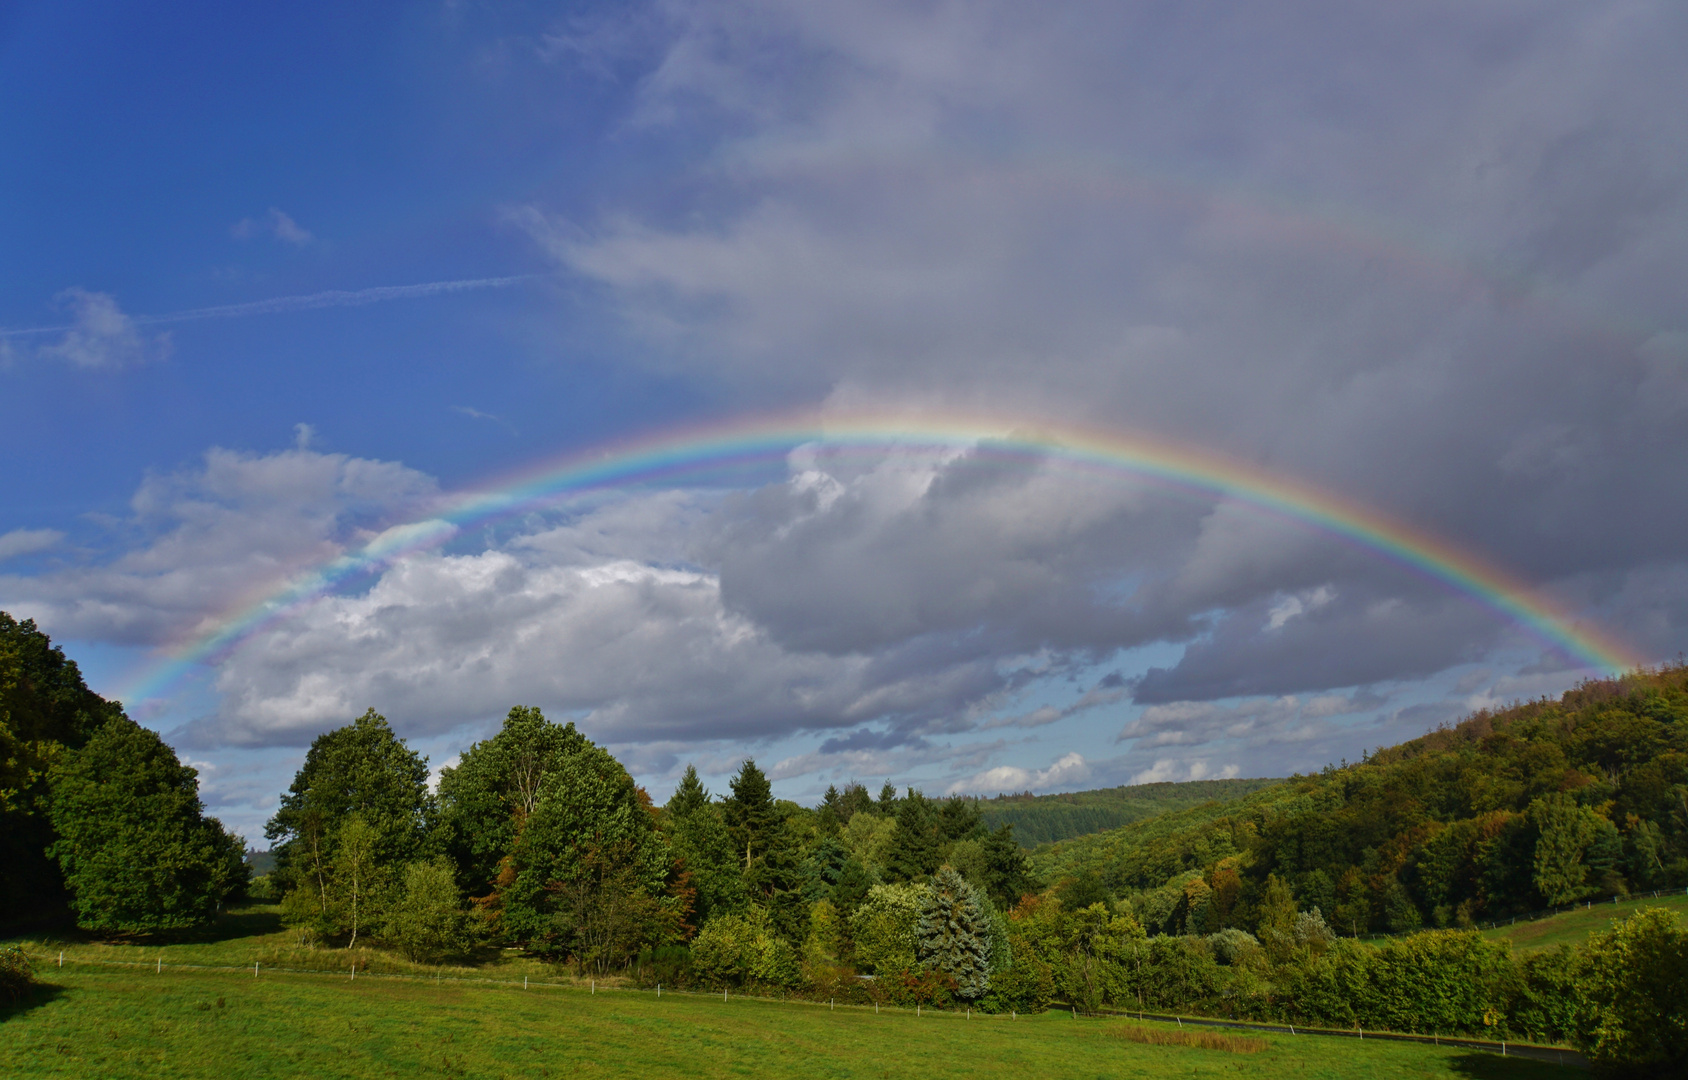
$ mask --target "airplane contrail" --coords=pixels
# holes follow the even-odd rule
[[[228,318],[326,308],[359,306],[392,300],[407,299],[468,290],[505,287],[540,276],[535,273],[513,276],[446,281],[395,286],[381,286],[355,290],[330,290],[309,294],[279,297],[250,302],[192,309],[157,315],[138,315],[131,317],[135,324],[145,325]],[[0,337],[9,337],[60,332],[77,329],[73,324],[19,329],[0,330]]]

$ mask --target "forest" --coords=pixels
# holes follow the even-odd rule
[[[1472,929],[1484,919],[1688,882],[1688,667],[1637,673],[1469,719],[1352,763],[1025,852],[1009,824],[987,825],[988,802],[848,783],[811,808],[774,798],[766,774],[746,759],[723,792],[709,793],[691,767],[666,803],[657,806],[618,760],[575,728],[520,705],[430,788],[428,766],[374,709],[316,738],[266,830],[275,868],[249,882],[239,840],[203,814],[194,775],[158,737],[85,688],[76,667],[31,624],[0,615],[0,801],[7,868],[0,917],[12,929],[67,920],[116,939],[170,934],[212,921],[222,906],[245,895],[275,901],[300,950],[379,946],[428,963],[511,947],[587,977],[995,1012],[1153,1010],[1319,1025],[1573,1043],[1612,1071],[1672,1071],[1688,1061],[1688,932],[1668,911],[1647,910],[1578,946],[1522,952]]]

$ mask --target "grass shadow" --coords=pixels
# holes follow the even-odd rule
[[[1588,1077],[1589,1071],[1583,1068],[1514,1056],[1504,1057],[1490,1053],[1476,1052],[1461,1055],[1452,1059],[1448,1064],[1455,1074],[1475,1080],[1568,1080]]]
[[[65,988],[52,984],[37,984],[15,1001],[0,1001],[0,1025],[14,1017],[41,1007],[65,994]]]

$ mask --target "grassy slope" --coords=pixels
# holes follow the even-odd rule
[[[1181,810],[1215,800],[1237,799],[1280,781],[1273,779],[1235,779],[1143,784],[1041,796],[1000,796],[979,802],[984,819],[991,829],[1005,823],[1013,825],[1016,839],[1027,848],[1115,828],[1172,811]]]
[[[1484,931],[1484,936],[1509,940],[1518,952],[1553,947],[1561,944],[1576,945],[1586,940],[1590,933],[1609,929],[1613,920],[1625,918],[1636,911],[1648,907],[1664,907],[1688,919],[1688,896],[1680,895],[1622,901],[1617,904],[1595,903],[1586,908],[1569,911],[1533,922],[1520,922]]]
[[[442,986],[424,982],[309,975],[249,976],[233,973],[68,967],[46,973],[58,989],[45,1001],[7,1016],[0,1028],[0,1075],[11,1077],[420,1077],[541,1077],[582,1073],[650,1077],[1093,1077],[1245,1076],[1310,1080],[1360,1076],[1382,1080],[1425,1077],[1568,1078],[1574,1073],[1553,1066],[1413,1044],[1267,1036],[1270,1049],[1256,1054],[1144,1045],[1119,1038],[1119,1020],[1074,1020],[1064,1013],[1008,1019],[843,1010],[741,999],[650,993]]]
[[[442,974],[512,981],[503,985],[347,976],[345,950],[293,951],[271,906],[235,911],[202,940],[159,946],[64,942],[26,942],[43,963],[40,975],[53,989],[25,1009],[0,1010],[0,1076],[11,1077],[537,1077],[592,1072],[608,1076],[902,1077],[1247,1076],[1275,1078],[1558,1077],[1573,1075],[1546,1065],[1411,1044],[1265,1036],[1270,1049],[1256,1054],[1148,1045],[1119,1038],[1118,1020],[1074,1020],[1066,1013],[1008,1019],[848,1009],[833,1012],[808,1004],[615,990],[592,994],[557,968],[499,953],[475,968],[444,968]],[[385,953],[359,951],[359,971],[432,973]],[[310,974],[270,970],[279,963],[321,967]],[[228,965],[232,970],[194,970],[185,964]],[[254,959],[266,965],[258,979],[249,974]],[[535,980],[531,991],[518,988],[524,974]]]

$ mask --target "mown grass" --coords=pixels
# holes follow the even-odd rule
[[[29,1006],[0,1014],[0,1075],[11,1077],[547,1077],[574,1074],[651,1077],[958,1077],[1249,1077],[1309,1080],[1362,1077],[1378,1080],[1427,1077],[1566,1078],[1577,1074],[1554,1066],[1424,1045],[1268,1035],[1235,1040],[1266,1044],[1255,1053],[1187,1045],[1151,1045],[1132,1037],[1162,1026],[1115,1019],[1074,1019],[1066,1012],[1010,1019],[847,1009],[711,996],[514,988],[313,974],[248,975],[178,969],[160,973],[69,964],[42,972],[52,987]]]
[[[1645,907],[1661,907],[1676,912],[1679,916],[1688,917],[1688,895],[1677,894],[1655,898],[1598,903],[1531,922],[1520,922],[1483,931],[1484,936],[1512,941],[1515,950],[1520,952],[1553,947],[1561,944],[1578,945],[1585,941],[1590,933],[1607,930],[1614,920],[1621,920]]]

